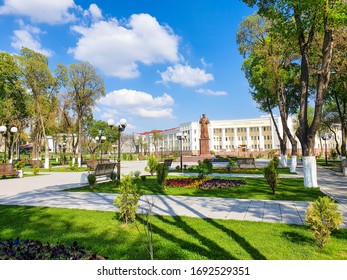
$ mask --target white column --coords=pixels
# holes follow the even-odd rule
[[[258,127],[259,131],[259,141],[260,149],[264,150],[264,140],[262,132],[262,127],[260,126]]]
[[[214,145],[214,130],[212,126],[212,124],[209,128],[209,133],[210,141],[209,146],[210,144],[210,150],[215,150]]]
[[[250,128],[248,127],[246,128],[247,142],[247,149],[250,149],[251,147],[251,143],[250,132]]]
[[[222,149],[226,149],[226,145],[225,134],[225,128],[222,128]]]
[[[233,128],[234,134],[234,149],[238,149],[238,139],[237,132],[237,128]]]

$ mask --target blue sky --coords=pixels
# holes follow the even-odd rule
[[[69,64],[81,61],[89,61],[104,79],[106,88],[107,96],[99,101],[94,110],[94,118],[104,120],[126,118],[129,124],[127,132],[141,132],[150,130],[171,128],[188,121],[198,121],[203,112],[211,120],[230,119],[258,117],[262,114],[256,107],[250,96],[247,82],[241,69],[243,59],[237,51],[236,34],[240,21],[254,12],[240,0],[129,0],[125,1],[49,0],[0,0],[0,50],[17,54],[23,45],[48,56],[51,69],[55,69],[57,63]]]

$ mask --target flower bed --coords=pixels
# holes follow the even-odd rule
[[[94,253],[83,249],[83,248],[78,247],[75,241],[72,246],[65,246],[62,244],[58,244],[54,245],[50,244],[44,244],[39,241],[35,240],[26,240],[22,242],[18,238],[15,240],[0,241],[0,260],[105,260],[105,258]]]
[[[228,188],[237,187],[244,185],[246,185],[246,182],[242,180],[236,180],[218,179],[211,179],[204,182],[197,187],[200,189],[224,189]]]
[[[193,178],[178,178],[174,179],[168,179],[166,182],[166,186],[169,187],[189,188],[208,189],[223,189],[227,188],[238,187],[242,185],[246,185],[246,182],[242,180],[214,179],[208,178],[203,179]]]

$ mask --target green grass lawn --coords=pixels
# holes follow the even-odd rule
[[[148,176],[145,181],[138,179],[135,181],[143,194],[179,195],[191,196],[208,197],[234,198],[251,199],[275,200],[308,201],[314,201],[320,196],[325,196],[318,188],[305,188],[302,178],[282,178],[276,190],[276,195],[272,194],[271,189],[267,184],[265,179],[261,178],[235,178],[235,180],[242,180],[246,181],[247,185],[228,189],[193,189],[173,187],[168,187],[164,190],[159,186],[156,180],[156,176]],[[105,193],[114,193],[119,192],[119,188],[115,187],[115,182],[104,182],[96,185],[92,191],[89,186],[66,190],[68,191],[79,192],[89,192],[91,191]],[[169,178],[174,178],[170,176]]]
[[[333,233],[329,242],[322,250],[316,245],[312,235],[305,226],[300,226],[276,223],[270,223],[178,217],[158,216],[151,216],[153,227],[154,259],[181,260],[187,259],[196,260],[239,259],[304,260],[333,259],[338,260],[347,259],[347,230],[339,230]],[[14,206],[0,206],[0,240],[14,239],[18,237],[22,240],[33,239],[54,244],[58,243],[70,245],[76,240],[80,247],[93,251],[100,255],[116,260],[124,259],[128,260],[143,259],[149,259],[149,255],[146,249],[147,244],[144,234],[139,232],[134,224],[127,226],[123,225],[114,212],[109,212],[51,208]],[[143,216],[138,216],[140,221]]]

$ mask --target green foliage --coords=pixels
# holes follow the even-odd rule
[[[141,173],[141,171],[140,170],[136,170],[132,172],[132,173],[135,178],[139,178],[139,177]]]
[[[158,184],[162,186],[163,190],[165,187],[165,182],[168,175],[168,167],[164,163],[160,163],[159,165],[158,163],[156,170],[157,176],[157,180]]]
[[[70,169],[70,170],[74,171],[78,170],[78,164],[76,161],[73,165],[72,162],[69,163]]]
[[[337,156],[338,155],[336,150],[335,149],[331,149],[330,152],[331,158],[334,160],[336,160]]]
[[[211,161],[208,159],[204,159],[203,162],[199,161],[198,162],[197,171],[198,169],[198,177],[200,178],[204,178],[208,175],[212,173],[213,166]]]
[[[16,170],[22,170],[24,168],[25,164],[23,161],[17,161],[14,166]]]
[[[237,164],[234,160],[230,159],[227,166],[228,171],[229,171],[233,168],[236,168],[237,166]]]
[[[337,209],[338,205],[332,200],[328,197],[319,197],[315,202],[310,204],[306,212],[306,223],[309,227],[315,238],[318,245],[322,247],[327,243],[333,230],[337,229],[342,221],[342,216]]]
[[[270,159],[274,158],[277,151],[275,150],[270,150],[268,153],[268,158],[270,158]]]
[[[272,189],[272,193],[275,194],[275,190],[277,186],[279,181],[278,172],[277,167],[276,169],[276,164],[274,160],[271,160],[267,166],[265,167],[264,168],[264,176],[268,184],[271,188]]]
[[[274,166],[277,170],[278,169],[280,165],[280,161],[278,157],[276,156],[271,160],[274,162]]]
[[[113,172],[110,173],[109,178],[113,181],[115,181],[117,178],[117,173],[113,171]]]
[[[36,167],[33,167],[33,174],[36,175],[39,173],[40,169],[38,166],[34,166]]]
[[[157,158],[153,155],[152,155],[148,158],[147,162],[147,166],[145,167],[145,171],[149,172],[152,176],[155,172],[158,164],[159,163]]]
[[[95,174],[91,173],[90,173],[87,178],[88,180],[89,185],[92,189],[94,186],[96,181],[96,177]]]
[[[125,224],[135,221],[136,216],[136,212],[138,208],[138,202],[140,198],[140,194],[137,186],[134,182],[132,176],[128,175],[121,179],[120,186],[120,188],[121,194],[117,196],[114,202],[114,203],[119,209],[120,216],[123,220]]]

